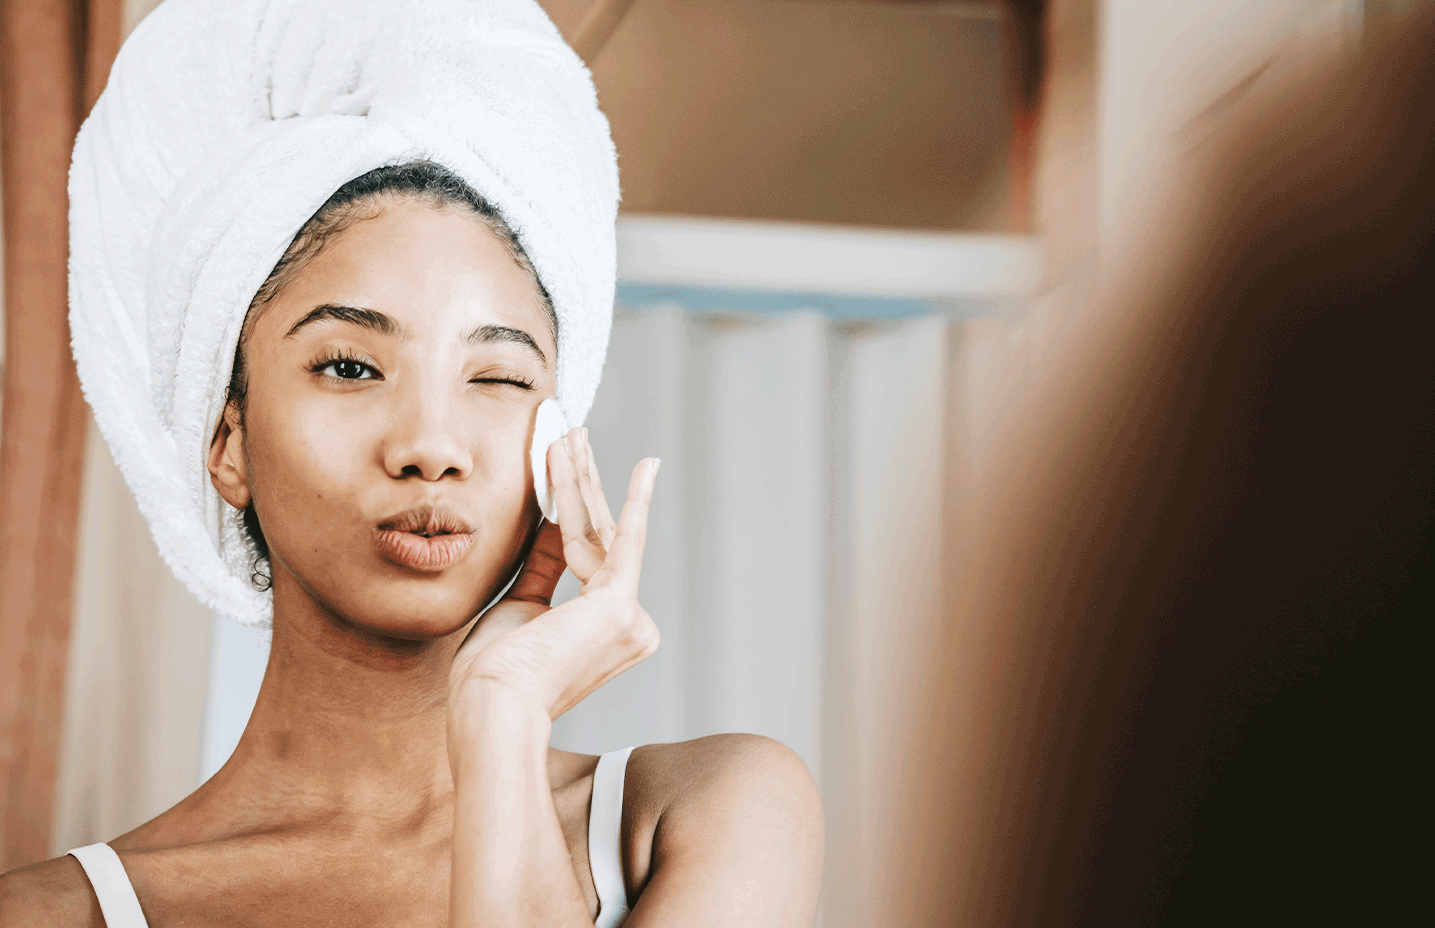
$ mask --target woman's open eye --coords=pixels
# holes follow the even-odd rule
[[[313,367],[314,373],[320,373],[333,378],[345,380],[378,379],[380,374],[371,366],[354,358],[346,357],[338,357],[318,362]]]

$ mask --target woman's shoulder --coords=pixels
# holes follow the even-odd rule
[[[764,802],[769,795],[798,810],[820,814],[815,783],[804,762],[790,748],[771,738],[750,734],[731,733],[714,735],[683,742],[645,745],[634,749],[629,761],[628,784],[652,800],[661,801],[666,812],[693,810],[715,802],[724,807]]]
[[[807,767],[794,751],[773,739],[751,734],[720,734],[679,743],[646,745],[636,748],[630,756],[624,805],[625,826],[650,839],[632,843],[649,852],[629,861],[640,874],[640,886],[656,875],[650,868],[660,862],[664,868],[717,875],[740,867],[734,861],[765,861],[765,866],[790,869],[792,879],[816,886],[816,874],[820,874],[823,838],[822,810],[817,787]]]
[[[75,858],[66,855],[8,872],[0,876],[0,926],[21,925],[44,928],[104,928],[103,915],[83,869]]]

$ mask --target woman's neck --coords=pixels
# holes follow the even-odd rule
[[[266,818],[300,822],[347,822],[356,828],[414,825],[433,812],[449,811],[453,788],[446,751],[446,709],[449,666],[466,629],[440,639],[413,641],[377,636],[320,609],[304,597],[286,596],[276,589],[274,633],[268,665],[253,713],[232,758],[205,788],[223,796],[243,795],[246,806],[267,808]]]

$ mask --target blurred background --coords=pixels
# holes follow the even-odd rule
[[[1055,0],[1045,3],[872,0],[636,0],[586,51],[619,152],[622,181],[617,309],[605,376],[587,425],[616,510],[630,467],[646,454],[665,460],[653,511],[641,598],[663,632],[661,651],[558,720],[554,744],[586,753],[734,730],[779,738],[803,756],[822,789],[829,828],[824,926],[880,924],[869,879],[884,866],[877,797],[890,788],[886,751],[916,730],[953,720],[974,707],[933,705],[927,715],[897,709],[926,635],[952,621],[951,564],[980,556],[984,540],[968,531],[983,475],[1023,463],[1000,456],[1007,393],[1061,355],[1049,332],[1083,293],[1153,166],[1198,153],[1242,96],[1317,50],[1358,46],[1375,23],[1397,20],[1419,4],[1381,0]],[[4,543],[0,662],[6,742],[3,869],[122,833],[176,802],[222,765],[245,725],[267,658],[266,636],[211,617],[173,579],[73,387],[63,330],[63,171],[77,118],[102,83],[106,50],[155,5],[147,0],[92,0],[75,18],[47,20],[41,5],[7,0],[4,175],[7,327],[0,510]],[[33,91],[21,71],[47,50],[34,36],[48,36],[70,84]],[[543,0],[570,41],[590,25],[591,0]]]

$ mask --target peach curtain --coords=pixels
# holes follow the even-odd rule
[[[3,163],[6,333],[3,434],[0,438],[0,741],[0,779],[4,790],[0,829],[0,870],[45,856],[48,850],[71,610],[81,467],[85,440],[84,406],[70,355],[66,312],[67,210],[66,181],[71,145],[82,116],[97,97],[118,47],[123,13],[122,0],[4,0],[0,42],[0,159]]]
[[[200,784],[200,748],[208,682],[212,615],[182,587],[159,558],[148,527],[91,419],[87,424],[87,447],[81,482],[73,612],[48,852],[53,854],[120,835],[179,801]]]
[[[120,835],[179,801],[200,783],[200,746],[206,701],[212,616],[175,579],[159,557],[147,526],[93,422],[86,416],[84,465],[79,471],[78,539],[74,570],[72,619],[62,697],[63,708],[49,825],[48,854]],[[156,0],[125,0],[123,34],[127,34],[156,4]]]

